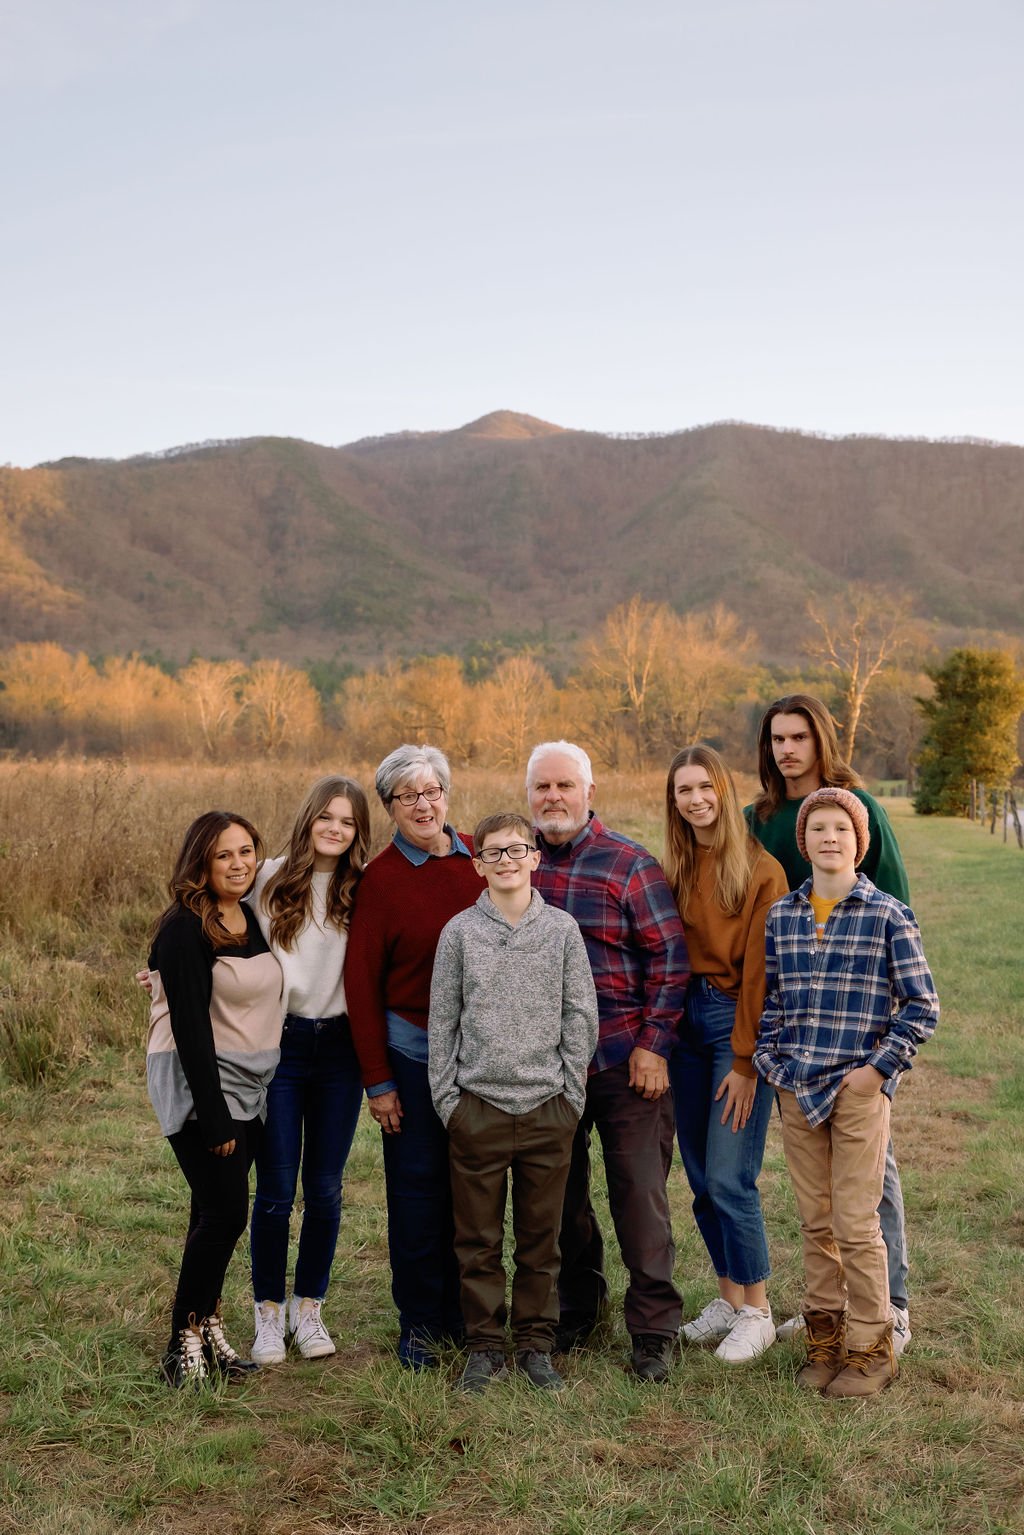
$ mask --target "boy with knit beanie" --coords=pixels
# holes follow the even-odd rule
[[[866,806],[848,789],[824,786],[807,795],[800,806],[796,828],[797,846],[811,866],[813,876],[772,906],[766,924],[766,998],[754,1060],[755,1069],[778,1089],[785,1154],[799,1209],[804,1252],[807,1361],[797,1382],[832,1397],[866,1397],[884,1388],[899,1373],[893,1349],[886,1253],[877,1217],[889,1131],[890,1100],[898,1078],[938,1022],[938,1001],[913,912],[856,871],[870,844]]]

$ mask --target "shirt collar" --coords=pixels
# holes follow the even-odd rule
[[[586,842],[602,832],[604,827],[592,809],[588,814],[588,821],[568,843],[556,845],[549,844],[537,828],[534,829],[539,845],[548,859],[555,860],[566,858]]]
[[[854,898],[866,902],[870,900],[875,888],[866,875],[861,871],[858,875],[857,882],[844,897],[839,898],[839,900]],[[798,897],[809,901],[813,885],[813,877],[808,877],[794,893]]]
[[[421,866],[431,858],[436,856],[407,840],[397,828],[393,834],[392,841],[396,848],[413,866]],[[472,858],[470,850],[457,831],[446,822],[443,829],[451,838],[451,847],[449,856],[457,854]]]

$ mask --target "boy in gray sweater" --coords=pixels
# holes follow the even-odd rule
[[[512,1285],[511,1321],[516,1363],[536,1387],[557,1390],[565,1385],[550,1360],[558,1314],[559,1229],[573,1137],[584,1107],[587,1070],[597,1044],[599,1009],[584,940],[574,918],[545,903],[530,881],[539,859],[531,824],[512,811],[484,818],[474,830],[475,866],[488,883],[475,904],[452,919],[441,933],[434,964],[428,1034],[430,1087],[436,1110],[448,1129],[456,1247],[469,1354],[459,1389],[476,1393],[507,1377],[505,1358],[506,1287],[502,1256],[508,1176],[511,1172],[515,1263]]]

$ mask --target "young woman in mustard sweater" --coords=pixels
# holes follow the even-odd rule
[[[684,924],[693,969],[678,1045],[670,1062],[679,1148],[692,1192],[694,1215],[718,1277],[719,1295],[682,1331],[688,1342],[718,1345],[715,1356],[729,1364],[753,1360],[774,1342],[775,1330],[766,1293],[769,1259],[758,1184],[773,1099],[751,1065],[765,986],[764,934],[767,911],[788,889],[783,867],[749,835],[730,773],[720,755],[708,746],[687,747],[675,755],[667,773],[665,870]]]

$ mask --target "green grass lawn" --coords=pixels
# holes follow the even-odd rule
[[[598,1343],[567,1361],[571,1390],[551,1400],[517,1381],[477,1401],[454,1393],[456,1356],[435,1376],[410,1377],[395,1362],[379,1143],[364,1119],[346,1178],[346,1212],[326,1318],[340,1347],[336,1358],[266,1371],[244,1388],[173,1394],[156,1379],[186,1215],[183,1183],[144,1097],[141,1007],[120,975],[106,983],[119,1008],[137,1017],[139,1044],[134,1054],[102,1046],[40,1088],[0,1082],[0,1476],[0,1530],[45,1535],[102,1535],[121,1530],[228,1535],[412,1535],[624,1535],[648,1531],[791,1535],[837,1532],[1007,1532],[1024,1530],[1024,987],[1021,982],[1024,855],[965,822],[913,819],[903,802],[888,802],[911,874],[914,902],[944,1008],[938,1032],[896,1098],[893,1126],[909,1213],[913,1338],[899,1381],[879,1398],[858,1405],[805,1397],[791,1383],[799,1349],[777,1345],[751,1367],[729,1370],[698,1350],[683,1354],[666,1389],[631,1380],[620,1308]],[[798,1229],[774,1124],[762,1183],[774,1265],[772,1300],[779,1319],[800,1304]],[[677,1163],[672,1179],[680,1281],[691,1316],[715,1290]],[[233,1260],[224,1307],[230,1335],[240,1344],[252,1336],[245,1252]]]

